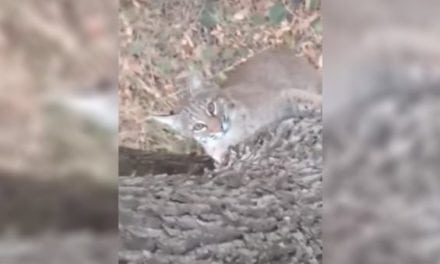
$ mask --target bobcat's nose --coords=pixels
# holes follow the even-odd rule
[[[230,126],[230,124],[229,119],[225,118],[221,121],[221,129],[223,133],[225,133],[229,130]]]
[[[224,130],[222,130],[222,125],[220,120],[218,119],[211,119],[208,126],[208,131],[211,133],[215,134],[220,133]]]

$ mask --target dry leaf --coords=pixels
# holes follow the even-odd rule
[[[249,12],[249,10],[248,9],[245,9],[241,10],[233,15],[233,21],[240,21],[244,19],[248,16]]]

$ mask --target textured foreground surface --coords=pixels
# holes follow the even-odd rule
[[[97,234],[82,232],[76,232],[78,233],[60,234],[53,233],[39,236],[27,239],[12,237],[4,237],[0,239],[0,263],[5,264],[56,264],[60,263],[67,264],[93,264],[116,263],[117,259],[117,255],[116,250],[118,246],[118,238],[117,234]]]
[[[119,255],[120,263],[322,263],[321,221],[322,207],[322,127],[320,115],[314,117],[300,120],[288,120],[270,133],[263,134],[250,142],[253,148],[238,147],[229,164],[198,176],[188,175],[147,175],[140,177],[120,177],[119,182],[120,233],[122,246]]]
[[[404,43],[403,48],[394,44],[389,50],[382,46],[370,53],[378,57],[369,56],[359,63],[348,76],[355,76],[345,93],[351,99],[351,103],[344,106],[333,116],[325,116],[325,194],[324,230],[326,246],[326,263],[332,264],[371,263],[407,264],[414,263],[440,263],[440,162],[440,88],[440,53],[437,48],[433,51],[403,40],[413,40],[414,36],[407,34],[401,39],[395,40],[391,43]],[[422,74],[412,74],[413,69],[418,69]]]

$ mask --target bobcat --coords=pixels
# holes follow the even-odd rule
[[[321,79],[318,71],[303,58],[296,57],[292,51],[285,49],[271,49],[256,55],[239,65],[227,75],[227,79],[221,88],[211,85],[206,85],[202,80],[195,78],[189,88],[189,97],[182,110],[175,114],[164,116],[154,116],[150,118],[170,126],[184,136],[194,138],[215,161],[221,163],[230,147],[239,144],[262,129],[272,124],[297,115],[310,108],[321,108]]]

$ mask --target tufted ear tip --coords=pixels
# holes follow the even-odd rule
[[[187,81],[188,88],[189,92],[189,94],[194,94],[202,90],[204,85],[204,81],[203,76],[201,72],[195,71],[193,69],[189,75]]]
[[[184,133],[183,128],[181,117],[181,115],[179,114],[176,114],[172,115],[152,115],[146,118],[147,121],[151,121],[152,120],[160,123],[170,127],[171,128],[177,131],[177,132]]]
[[[153,115],[148,117],[147,116],[147,120],[152,120],[157,121],[161,123],[168,124],[170,125],[175,122],[176,117],[173,115],[163,115],[157,116]]]

